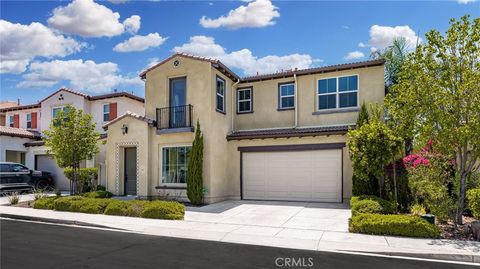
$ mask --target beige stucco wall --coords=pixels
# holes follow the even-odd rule
[[[309,126],[348,124],[355,123],[358,115],[358,111],[350,112],[345,112],[340,109],[333,113],[314,115],[312,114],[317,111],[317,82],[319,79],[351,75],[358,75],[359,83],[359,106],[364,102],[368,104],[377,102],[382,104],[384,96],[384,66],[375,66],[377,67],[360,68],[356,69],[318,74],[299,76],[297,78],[298,116],[298,126],[302,127]],[[250,83],[240,83],[237,88],[253,87],[253,109],[254,113],[235,115],[235,130],[292,127],[295,123],[295,114],[294,110],[277,110],[278,106],[278,84],[285,82],[294,82],[294,77],[262,81]]]
[[[145,111],[144,103],[125,97],[116,97],[114,98],[110,98],[98,100],[90,101],[90,110],[87,112],[93,116],[93,120],[96,124],[96,130],[101,133],[104,133],[102,126],[109,121],[103,121],[103,104],[117,103],[117,117],[120,117],[128,111],[132,112],[139,115],[144,115]]]
[[[226,183],[228,196],[234,199],[240,199],[240,153],[237,147],[258,146],[291,145],[306,144],[338,143],[345,143],[347,138],[343,135],[333,135],[331,136],[305,137],[301,138],[297,137],[291,138],[265,139],[241,140],[230,141],[228,144],[228,150],[227,177],[227,181]],[[345,146],[342,150],[343,162],[343,197],[344,201],[348,200],[351,196],[353,170],[350,158],[349,157],[348,151]]]

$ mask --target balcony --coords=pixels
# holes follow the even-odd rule
[[[193,110],[193,106],[189,104],[189,105],[159,108],[156,109],[156,120],[157,134],[167,133],[184,132],[193,132],[192,118]]]

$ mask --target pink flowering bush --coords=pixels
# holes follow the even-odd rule
[[[403,162],[408,172],[408,184],[416,203],[424,205],[431,213],[435,214],[440,221],[445,221],[454,217],[455,213],[455,198],[452,191],[454,178],[453,175],[453,165],[451,159],[441,154],[434,153],[430,140],[426,147],[422,148],[419,153],[409,155],[403,158]]]

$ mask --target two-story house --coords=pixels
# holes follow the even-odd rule
[[[127,113],[103,126],[107,131],[107,189],[118,195],[132,195],[147,198],[168,194],[185,197],[187,167],[197,119],[204,136],[204,170],[205,202],[210,203],[227,199],[341,202],[351,198],[352,165],[345,144],[347,140],[346,131],[354,126],[362,103],[382,103],[384,96],[384,60],[376,60],[284,72],[240,78],[220,61],[183,54],[175,54],[140,74],[145,81],[145,116]]]
[[[59,167],[52,156],[48,154],[48,149],[44,146],[44,142],[40,140],[43,132],[49,128],[53,118],[68,105],[81,109],[86,113],[91,114],[93,121],[96,125],[96,130],[102,134],[98,145],[100,150],[93,160],[86,161],[82,166],[100,168],[100,182],[105,185],[106,172],[105,165],[105,147],[104,143],[106,136],[102,126],[128,111],[144,114],[144,99],[126,92],[116,92],[107,94],[92,96],[66,88],[62,88],[46,97],[35,104],[9,107],[0,109],[0,112],[5,114],[5,126],[0,126],[0,161],[9,161],[22,163],[32,169],[37,170],[49,171],[53,174],[58,188],[62,190],[68,190],[69,182],[63,174],[63,170]]]

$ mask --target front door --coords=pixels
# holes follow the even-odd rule
[[[170,106],[169,117],[170,121],[169,128],[176,128],[185,127],[186,113],[186,77],[182,77],[180,78],[175,78],[170,80]]]
[[[125,169],[124,173],[125,191],[125,195],[137,195],[137,171],[136,152],[136,148],[125,148],[124,157],[125,155],[124,161],[124,165]]]

